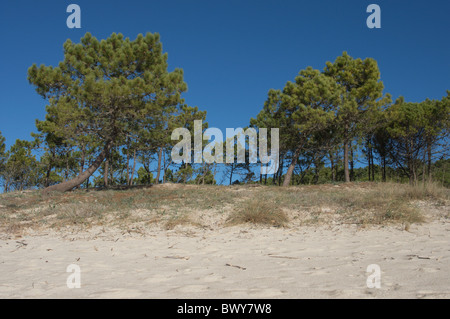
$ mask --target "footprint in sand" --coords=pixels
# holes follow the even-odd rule
[[[205,282],[209,283],[214,282],[218,282],[224,280],[226,277],[220,275],[214,274],[213,273],[201,278],[199,278],[199,279]]]
[[[199,293],[207,291],[209,288],[208,286],[204,285],[185,285],[185,286],[178,288],[176,288],[172,290],[173,292],[190,293]]]
[[[315,268],[310,268],[310,271],[307,271],[303,272],[303,274],[315,276],[324,275],[330,274],[330,272],[325,270],[325,268],[319,267],[313,267]]]
[[[449,293],[432,291],[418,291],[416,295],[418,299],[428,299],[433,298],[431,299],[444,298],[448,298],[450,295]]]
[[[115,298],[136,298],[143,297],[144,293],[142,291],[134,289],[127,289],[121,288],[119,289],[113,289],[100,291],[90,294],[89,297],[106,299]]]
[[[156,276],[151,277],[143,281],[146,283],[159,283],[169,281],[171,278],[167,276],[160,275],[156,275]]]
[[[248,295],[251,295],[252,298],[271,298],[278,297],[284,294],[285,292],[282,291],[277,289],[269,288],[262,288],[260,289],[251,289],[248,291]]]
[[[432,268],[426,267],[422,267],[418,269],[419,272],[434,273],[440,271],[440,268]]]
[[[343,294],[344,293],[340,290],[336,290],[337,289],[333,290],[329,290],[323,291],[321,292],[331,297],[333,297],[342,296]]]

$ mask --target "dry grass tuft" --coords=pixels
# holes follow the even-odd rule
[[[232,212],[227,221],[228,225],[232,225],[248,223],[266,225],[274,226],[278,227],[285,226],[288,222],[288,218],[286,214],[276,205],[270,202],[259,200],[252,199],[244,202],[240,208]]]
[[[171,217],[166,221],[165,225],[165,229],[167,230],[171,230],[175,228],[177,226],[191,225],[192,226],[201,226],[200,224],[191,220],[191,218],[185,214],[181,215],[176,215]]]
[[[416,185],[387,183],[384,188],[397,195],[405,199],[412,200],[437,200],[440,204],[450,199],[450,190],[439,185],[439,184],[431,182],[423,183],[419,183]]]

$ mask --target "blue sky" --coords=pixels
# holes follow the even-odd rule
[[[76,43],[88,31],[100,39],[108,37],[112,32],[120,32],[133,39],[140,33],[153,32],[160,33],[164,49],[169,55],[169,69],[183,68],[189,90],[184,96],[187,104],[208,111],[207,120],[211,126],[221,128],[247,126],[251,117],[255,117],[262,107],[270,88],[283,88],[286,81],[292,80],[300,70],[309,66],[323,70],[326,61],[332,61],[345,50],[353,57],[371,57],[377,59],[386,91],[396,97],[403,95],[409,101],[420,101],[426,98],[440,99],[450,87],[450,18],[450,2],[446,0],[413,1],[317,0],[277,0],[229,0],[225,1],[209,0],[138,0],[118,1],[92,0],[24,1],[18,0],[3,3],[0,10],[0,30],[2,42],[0,53],[0,108],[0,130],[6,138],[8,148],[17,138],[30,140],[30,132],[35,131],[35,119],[44,119],[46,101],[37,95],[27,80],[27,70],[33,63],[55,65],[63,59],[62,46],[67,37]],[[381,29],[368,29],[366,7],[374,2],[381,7]],[[81,7],[81,29],[68,29],[66,8],[73,2]]]

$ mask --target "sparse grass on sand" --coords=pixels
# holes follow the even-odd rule
[[[256,199],[251,199],[246,201],[232,212],[227,220],[228,224],[233,225],[246,223],[267,225],[276,227],[285,226],[289,220],[287,214],[277,205],[272,202],[268,202]]]
[[[69,193],[44,195],[39,191],[15,192],[0,195],[0,231],[4,233],[19,233],[28,228],[34,229],[53,228],[60,229],[67,226],[83,227],[100,226],[108,226],[129,228],[133,225],[144,227],[156,224],[170,230],[180,225],[188,225],[212,228],[216,226],[223,226],[249,223],[280,227],[332,224],[355,224],[362,225],[409,224],[425,222],[429,211],[435,210],[442,213],[440,217],[449,218],[449,210],[450,190],[431,184],[412,186],[403,184],[385,183],[351,183],[349,184],[305,186],[291,187],[286,188],[271,186],[250,187],[246,186],[204,186],[169,184],[147,187],[138,187],[121,190],[108,190],[74,191]]]

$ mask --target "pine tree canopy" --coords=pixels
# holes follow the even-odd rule
[[[165,109],[173,107],[182,102],[180,94],[188,89],[183,79],[183,72],[180,68],[168,73],[167,54],[163,53],[159,35],[148,33],[144,36],[140,33],[134,41],[114,32],[108,39],[99,41],[88,32],[77,45],[68,39],[64,45],[64,60],[55,67],[34,64],[28,71],[28,81],[36,87],[36,92],[48,101],[46,120],[37,123],[38,129],[42,132],[63,138],[65,143],[79,145],[88,141],[95,141],[104,147],[103,158],[107,154],[111,145],[120,146],[127,136],[137,135],[145,127],[152,127],[151,123],[158,120]]]

